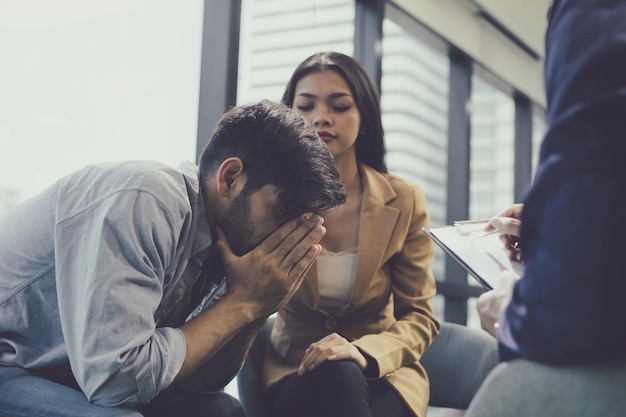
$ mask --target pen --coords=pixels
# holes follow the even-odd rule
[[[454,221],[453,225],[461,235],[469,235],[477,232],[482,231],[483,227],[491,220],[487,219],[482,219],[480,220],[474,220]]]
[[[496,229],[492,230],[487,232],[485,232],[480,235],[473,237],[472,240],[476,240],[487,236],[500,232]]]
[[[491,220],[489,219],[479,219],[475,220],[470,220],[454,221],[454,225],[458,225],[457,224],[461,225],[465,225],[481,223],[487,223]]]

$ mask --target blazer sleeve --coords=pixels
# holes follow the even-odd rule
[[[380,269],[390,278],[395,322],[380,333],[366,335],[352,342],[369,360],[366,376],[373,378],[379,378],[409,364],[417,362],[439,331],[440,325],[433,313],[432,299],[436,292],[436,285],[431,269],[434,256],[433,242],[421,229],[430,224],[426,200],[422,190],[415,185],[404,183],[396,189],[398,194],[396,201],[403,214],[409,216],[408,221],[400,222],[394,233],[400,234],[403,241],[397,254],[390,258]]]

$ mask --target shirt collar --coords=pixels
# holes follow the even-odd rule
[[[197,165],[190,162],[182,162],[177,169],[187,178],[189,184],[190,202],[192,209],[193,215],[197,216],[196,230],[194,232],[194,238],[191,253],[191,257],[204,252],[212,245],[213,239],[207,217],[202,194],[201,180],[199,174],[199,169]]]

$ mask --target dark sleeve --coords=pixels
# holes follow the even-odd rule
[[[542,145],[539,167],[532,187],[525,200],[521,231],[526,272],[515,288],[512,300],[500,321],[498,336],[502,361],[519,357],[550,363],[566,364],[615,359],[626,355],[626,304],[623,300],[626,290],[623,262],[626,246],[623,237],[626,232],[626,223],[620,220],[626,204],[624,185],[626,164],[626,1],[558,0],[553,3],[546,39],[546,79],[548,131]]]

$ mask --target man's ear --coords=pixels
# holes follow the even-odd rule
[[[230,197],[233,193],[238,194],[235,190],[241,190],[245,184],[246,180],[246,177],[243,171],[243,163],[241,159],[236,157],[230,157],[223,162],[218,169],[217,182],[217,190],[219,195],[225,197]]]

